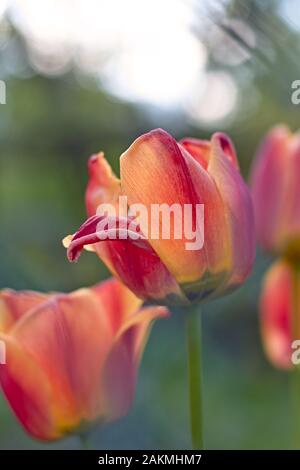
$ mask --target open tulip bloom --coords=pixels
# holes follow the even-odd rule
[[[64,243],[68,250],[69,261],[76,261],[84,248],[95,252],[114,274],[118,278],[141,299],[160,304],[186,306],[188,331],[191,430],[194,448],[203,448],[201,421],[200,351],[196,316],[191,311],[197,302],[214,298],[230,292],[242,284],[250,272],[253,264],[255,252],[253,213],[249,191],[240,173],[235,149],[229,137],[222,133],[215,133],[210,141],[191,138],[186,138],[178,142],[164,130],[157,129],[138,137],[120,159],[120,179],[115,176],[102,153],[92,156],[89,161],[89,180],[86,192],[87,220],[73,236],[66,237]]]
[[[120,158],[120,181],[112,172],[102,153],[92,156],[89,162],[89,181],[86,193],[86,205],[89,218],[68,243],[68,256],[71,261],[77,260],[83,248],[91,246],[112,272],[128,286],[138,297],[162,304],[175,304],[186,305],[221,295],[232,290],[243,283],[251,270],[254,258],[254,235],[252,205],[248,189],[240,173],[235,150],[231,141],[225,134],[215,133],[210,141],[187,138],[177,143],[165,130],[157,129],[139,137]],[[113,210],[119,205],[120,195],[128,204],[122,214]],[[163,233],[164,224],[168,224],[171,220],[174,225]]]
[[[83,288],[68,294],[53,293],[44,294],[28,291],[16,292],[8,289],[0,292],[0,339],[6,348],[6,358],[5,363],[0,364],[0,385],[13,411],[26,430],[34,437],[43,440],[55,440],[74,432],[85,432],[88,427],[96,423],[106,423],[114,420],[126,413],[133,399],[139,362],[152,321],[168,314],[165,307],[153,307],[141,308],[141,301],[117,280],[113,279],[89,288]]]

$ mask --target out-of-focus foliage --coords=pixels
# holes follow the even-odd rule
[[[192,120],[183,108],[168,109],[125,102],[105,92],[93,76],[83,76],[72,66],[65,74],[50,77],[37,73],[30,61],[24,37],[5,19],[0,25],[0,78],[6,82],[6,105],[0,105],[0,212],[1,220],[0,243],[0,287],[27,288],[39,290],[71,290],[83,285],[92,285],[109,274],[94,254],[86,253],[78,265],[69,265],[60,241],[86,218],[83,195],[87,178],[86,168],[87,156],[102,149],[118,173],[118,157],[138,135],[154,127],[163,127],[177,138],[187,135],[205,137],[215,130],[226,130],[235,142],[243,173],[246,178],[255,149],[265,131],[277,122],[287,122],[294,131],[300,126],[300,106],[291,104],[291,82],[300,78],[299,60],[300,24],[293,24],[284,15],[287,0],[210,1],[204,14],[197,9],[201,1],[189,1],[193,14],[193,28],[196,36],[207,49],[208,56],[207,71],[224,73],[234,81],[237,97],[233,111],[221,120],[207,122]],[[289,446],[289,421],[288,376],[273,369],[265,360],[260,342],[257,314],[257,302],[262,276],[271,260],[259,252],[254,274],[240,290],[224,299],[203,307],[204,354],[204,385],[206,444],[208,448],[281,448]],[[127,417],[103,430],[95,431],[92,436],[93,444],[99,448],[185,448],[189,446],[184,330],[183,319],[177,312],[173,318],[156,323],[144,358],[134,407]],[[45,448],[25,436],[4,402],[0,397],[0,448]],[[74,437],[51,447],[74,448],[80,445]],[[204,30],[203,21],[211,26]],[[231,53],[234,62],[225,56]]]

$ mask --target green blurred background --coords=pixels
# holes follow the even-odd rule
[[[291,83],[300,78],[299,60],[300,46],[300,9],[297,0],[234,1],[130,0],[68,0],[0,1],[0,79],[6,83],[6,104],[0,104],[0,217],[0,286],[18,289],[55,290],[67,291],[105,279],[109,274],[95,255],[86,252],[76,266],[68,263],[61,239],[76,229],[85,218],[84,193],[87,180],[86,161],[92,153],[103,150],[117,173],[119,156],[138,135],[155,127],[162,127],[178,138],[185,136],[208,137],[216,130],[228,132],[235,142],[243,174],[247,178],[254,153],[263,134],[275,123],[286,121],[294,131],[299,127],[300,107],[291,103]],[[203,306],[203,354],[205,441],[208,449],[245,449],[288,448],[290,443],[289,375],[276,370],[266,361],[260,341],[257,305],[262,277],[272,260],[259,251],[253,274],[239,291],[221,300]],[[175,312],[172,318],[155,324],[142,364],[134,405],[126,418],[91,434],[94,448],[124,449],[189,448],[185,334],[183,317]],[[76,436],[49,446],[31,440],[16,422],[4,399],[0,396],[0,449],[80,448]]]

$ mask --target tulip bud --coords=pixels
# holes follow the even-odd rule
[[[300,133],[292,134],[285,126],[279,126],[274,128],[268,133],[259,149],[253,166],[251,182],[256,224],[257,238],[263,248],[279,255],[287,257],[291,261],[297,263],[300,259],[300,187],[299,183],[300,167]]]

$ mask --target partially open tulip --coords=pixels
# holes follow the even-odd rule
[[[214,134],[210,141],[187,138],[177,142],[165,131],[156,129],[138,138],[120,158],[120,181],[113,173],[102,153],[92,156],[89,162],[90,177],[86,194],[86,202],[89,218],[72,238],[67,240],[68,256],[71,261],[77,260],[83,248],[92,244],[93,248],[113,273],[127,285],[138,297],[164,304],[187,304],[223,294],[240,285],[250,272],[254,257],[254,232],[252,206],[248,189],[240,173],[235,150],[229,137],[221,133]],[[199,205],[204,205],[204,222],[203,229],[204,245],[196,249],[187,249],[185,232],[179,240],[172,233],[169,239],[144,237],[149,221],[148,217],[154,205],[166,205],[171,208],[175,203],[182,209],[188,204],[194,209]],[[117,232],[121,235],[114,240],[108,239],[100,241],[98,228],[103,216],[97,213],[97,208],[104,203],[116,205],[120,195],[126,196],[128,203],[128,212],[117,220]],[[138,237],[134,239],[124,237],[133,221],[131,213],[136,203],[147,209],[147,214],[141,213],[137,219]],[[193,215],[193,226],[198,236],[202,229],[198,224],[194,210]]]
[[[299,182],[300,168],[300,133],[293,134],[284,126],[279,126],[274,128],[268,133],[258,151],[253,167],[251,182],[255,214],[257,235],[259,243],[267,250],[287,257],[293,261],[300,260],[300,186]]]
[[[292,367],[292,355],[293,351],[292,346],[292,273],[290,265],[284,261],[278,261],[271,267],[267,273],[263,283],[260,301],[260,317],[262,338],[265,351],[269,359],[277,368],[288,369]],[[300,339],[300,330],[298,338]]]
[[[80,289],[69,294],[41,294],[29,291],[17,292],[10,290],[3,290],[0,294],[0,340],[4,342],[6,347],[6,364],[0,365],[0,385],[13,411],[26,430],[34,437],[44,440],[58,439],[72,432],[79,432],[95,422],[106,423],[124,415],[131,404],[135,388],[137,369],[152,320],[168,313],[164,307],[141,308],[141,301],[117,280],[110,280],[92,287]]]

